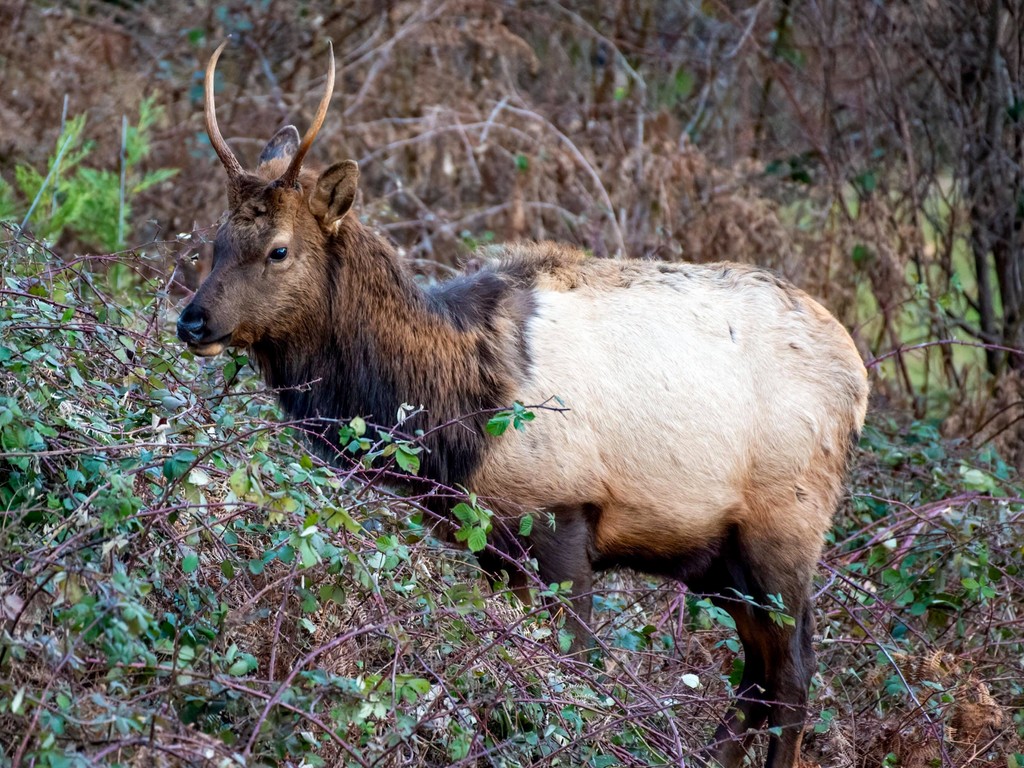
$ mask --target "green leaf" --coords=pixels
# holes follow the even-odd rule
[[[297,545],[297,549],[300,559],[303,568],[310,568],[316,565],[319,561],[319,556],[313,547],[312,542],[308,539],[301,539]]]
[[[350,533],[360,533],[362,526],[355,520],[354,520],[348,511],[342,508],[330,508],[325,510],[327,514],[324,520],[325,523],[331,530],[336,531],[343,527]]]
[[[76,469],[72,469],[68,468],[65,472],[66,481],[68,485],[69,489],[73,489],[80,485],[84,486],[86,479],[84,474],[80,471]]]
[[[872,171],[866,171],[855,178],[854,183],[861,193],[865,195],[869,194],[875,190],[877,186],[877,175]]]
[[[487,539],[485,531],[479,527],[475,527],[470,531],[466,542],[468,547],[471,552],[478,552],[484,549],[487,543]]]
[[[684,101],[689,98],[693,91],[696,81],[693,73],[685,69],[681,69],[676,73],[674,85],[675,96],[678,101]]]
[[[835,717],[835,715],[833,711],[826,709],[820,713],[820,722],[816,723],[814,727],[814,732],[820,734],[828,731]]]
[[[164,477],[170,481],[174,481],[183,476],[197,459],[196,454],[190,451],[179,451],[164,461],[162,472]]]
[[[23,704],[26,691],[26,687],[22,686],[16,693],[10,705],[11,712],[16,715],[22,714],[22,704]]]
[[[131,188],[131,192],[134,194],[144,191],[157,184],[170,179],[178,173],[178,169],[168,168],[163,168],[147,173],[140,182]]]
[[[237,498],[243,498],[250,488],[250,481],[247,469],[244,465],[234,470],[229,479],[229,486]]]
[[[250,664],[249,660],[243,657],[232,663],[228,670],[228,673],[233,676],[242,676],[246,674],[250,671]]]
[[[493,436],[501,436],[506,432],[511,422],[512,413],[508,411],[503,411],[490,418],[485,427],[486,431]]]
[[[416,474],[420,467],[420,460],[418,455],[419,449],[410,447],[403,444],[396,444],[396,448],[395,459],[401,469],[406,472],[412,474]]]
[[[206,486],[212,481],[208,473],[200,467],[194,467],[189,471],[188,478],[188,482],[195,486]]]
[[[532,530],[534,520],[532,516],[527,515],[520,520],[519,531],[519,535],[525,537],[529,536]]]
[[[195,554],[189,554],[184,557],[182,561],[182,569],[185,574],[190,574],[197,570],[199,563],[199,557]]]
[[[284,494],[270,500],[270,507],[273,512],[270,516],[273,519],[281,519],[285,516],[299,511],[299,503],[295,498],[290,495]]]
[[[575,638],[573,633],[563,628],[558,631],[558,642],[561,653],[567,653],[571,650],[573,642]]]
[[[985,492],[995,492],[997,489],[997,485],[988,474],[978,469],[961,466],[960,473],[964,484],[968,489]]]
[[[422,678],[412,678],[405,683],[405,685],[418,693],[418,694],[423,695],[427,694],[430,690],[431,686],[429,680]]]
[[[461,502],[452,509],[452,514],[461,522],[465,524],[471,524],[476,523],[479,519],[479,515],[475,509],[464,502]]]
[[[853,247],[851,254],[851,258],[854,264],[861,265],[867,263],[873,256],[872,250],[863,244],[858,244]]]

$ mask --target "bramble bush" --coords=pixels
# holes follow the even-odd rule
[[[300,424],[281,424],[239,356],[200,365],[165,333],[166,296],[141,255],[125,254],[115,264],[136,274],[135,287],[113,301],[103,285],[112,277],[111,260],[63,262],[42,244],[8,230],[3,246],[3,409],[0,417],[4,632],[0,649],[0,759],[17,765],[166,764],[394,764],[411,758],[429,764],[459,764],[496,752],[524,765],[550,754],[553,764],[618,765],[620,752],[656,762],[669,753],[663,707],[646,689],[603,679],[587,664],[564,665],[549,638],[560,630],[545,611],[519,613],[504,596],[490,597],[469,555],[439,545],[416,498],[399,498],[374,488],[374,482],[410,468],[415,446],[389,452],[393,438],[361,442],[371,428],[359,419],[345,425],[362,451],[346,469],[330,468],[303,448]],[[470,500],[459,505],[469,546],[482,549],[488,515]],[[644,711],[625,706],[636,698]]]
[[[469,553],[438,542],[421,496],[398,497],[385,488],[416,465],[416,444],[378,433],[361,418],[342,425],[351,451],[331,467],[306,450],[299,423],[284,423],[240,354],[198,362],[170,337],[165,278],[146,251],[99,259],[62,260],[41,243],[9,229],[2,245],[0,472],[3,633],[0,648],[0,762],[15,765],[477,765],[652,765],[673,763],[696,754],[742,669],[729,617],[701,596],[625,574],[610,575],[596,598],[599,643],[588,659],[566,659],[560,613],[522,608],[501,590],[491,596]],[[805,751],[829,765],[991,765],[1019,764],[1024,699],[1020,520],[1024,507],[1016,473],[991,451],[964,452],[927,422],[900,423],[876,413],[865,432],[850,499],[841,511],[822,570],[815,713]],[[469,497],[456,508],[456,525],[471,550],[485,547],[490,515]],[[519,406],[492,417],[490,431],[529,427],[531,412]]]

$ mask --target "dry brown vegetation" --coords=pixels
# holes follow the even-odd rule
[[[20,163],[45,169],[68,117],[86,112],[94,167],[118,169],[123,115],[134,116],[147,95],[163,109],[143,165],[179,171],[134,200],[132,251],[78,258],[95,247],[70,229],[49,250],[12,228],[3,231],[3,397],[15,424],[46,425],[37,442],[4,431],[0,671],[0,765],[86,765],[258,764],[445,765],[678,765],[714,728],[734,668],[730,631],[692,595],[616,573],[602,585],[599,668],[567,662],[557,648],[557,619],[487,595],[469,557],[443,549],[407,520],[418,511],[311,461],[245,379],[185,360],[165,330],[198,276],[224,199],[222,173],[202,130],[200,74],[215,43],[235,34],[219,68],[219,123],[238,154],[251,160],[282,123],[304,128],[317,106],[330,38],[339,59],[337,95],[311,159],[360,161],[363,193],[359,212],[395,240],[427,280],[446,275],[490,239],[551,238],[573,242],[600,256],[752,262],[773,267],[824,301],[851,330],[872,371],[876,401],[853,481],[821,572],[816,716],[805,746],[806,766],[1023,766],[1024,695],[1021,557],[1024,376],[1024,6],[1020,0],[909,3],[767,0],[758,3],[409,1],[329,3],[37,3],[0,0],[0,175],[10,184]],[[312,514],[321,528],[310,563],[267,555],[300,545]],[[336,507],[365,525],[326,522]],[[68,610],[89,595],[93,612]]]
[[[1021,346],[1021,170],[1022,141],[1021,8],[1015,3],[913,5],[761,3],[751,8],[649,2],[570,5],[452,0],[445,2],[350,3],[340,8],[309,4],[294,12],[274,3],[255,9],[244,3],[178,4],[171,8],[86,2],[44,9],[26,2],[3,6],[5,62],[0,77],[5,132],[0,149],[0,171],[10,173],[16,163],[42,164],[53,149],[65,113],[89,112],[96,163],[116,168],[121,115],[133,115],[142,96],[153,93],[165,111],[147,162],[181,173],[144,197],[136,212],[138,240],[208,227],[224,200],[201,124],[198,77],[213,43],[232,33],[238,40],[223,61],[221,100],[224,127],[240,155],[252,157],[278,125],[309,120],[322,77],[328,37],[339,53],[340,85],[315,159],[357,158],[363,168],[364,212],[415,257],[450,265],[466,259],[470,240],[550,237],[578,243],[599,255],[752,261],[773,266],[825,300],[854,330],[870,357],[907,342],[954,339],[992,344],[985,354],[943,346],[887,361],[880,380],[914,398],[920,416],[952,389],[962,396],[992,387],[993,374],[1022,367],[1020,357],[997,349]]]

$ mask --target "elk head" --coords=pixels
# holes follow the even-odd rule
[[[177,321],[177,334],[197,355],[213,356],[228,346],[250,346],[268,339],[285,339],[301,330],[308,312],[324,312],[322,293],[310,289],[327,280],[325,242],[354,203],[359,169],[353,160],[335,164],[318,176],[302,169],[302,162],[323,123],[333,91],[335,68],[332,48],[327,83],[316,116],[302,140],[293,126],[282,128],[263,149],[254,173],[246,172],[220,133],[215,114],[214,71],[225,41],[213,53],[205,73],[205,122],[210,141],[226,171],[230,214],[216,235],[212,270]]]

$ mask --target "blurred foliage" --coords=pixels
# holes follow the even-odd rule
[[[51,8],[28,4],[0,7],[0,44],[12,51],[0,73],[0,116],[9,128],[0,151],[0,174],[13,185],[18,164],[42,168],[59,140],[65,96],[72,114],[89,112],[101,168],[118,165],[121,117],[154,92],[167,117],[152,130],[152,165],[181,169],[177,180],[141,190],[133,208],[135,229],[150,236],[208,226],[223,206],[223,183],[202,125],[202,74],[213,45],[233,34],[216,81],[222,127],[242,158],[250,160],[278,125],[309,123],[322,82],[328,38],[338,53],[339,88],[311,160],[324,163],[352,157],[362,164],[363,211],[432,275],[468,256],[471,245],[488,239],[551,238],[577,243],[599,256],[623,252],[643,258],[746,261],[773,267],[826,303],[850,328],[868,360],[888,354],[876,367],[876,392],[911,405],[918,417],[946,416],[951,404],[965,404],[948,430],[967,435],[988,421],[1003,454],[1024,465],[1024,421],[1012,395],[1024,366],[1024,295],[1021,290],[1024,177],[1019,158],[1024,132],[1023,0],[979,4],[831,2],[812,8],[796,0],[774,0],[747,6],[653,0],[500,3],[483,0],[305,3],[293,14],[272,3],[188,1],[167,6],[90,1]],[[66,230],[61,246],[82,245]]]
[[[45,173],[25,163],[16,167],[16,192],[0,179],[0,221],[19,221],[42,238],[56,242],[67,229],[85,245],[108,251],[122,249],[130,233],[124,228],[131,217],[131,202],[138,194],[170,178],[177,172],[173,169],[162,169],[141,173],[137,168],[149,151],[149,132],[162,111],[151,96],[140,103],[138,124],[131,125],[123,121],[121,172],[84,166],[92,148],[92,142],[85,140],[86,118],[84,114],[71,118],[62,131],[53,154],[48,159]]]

